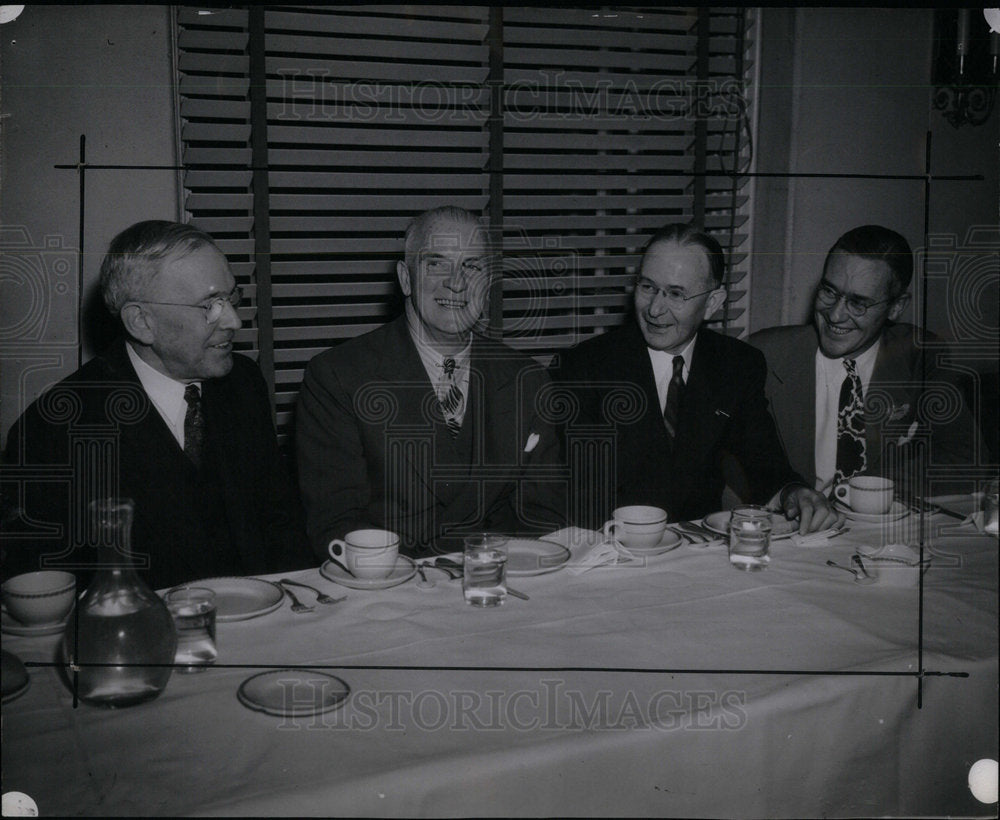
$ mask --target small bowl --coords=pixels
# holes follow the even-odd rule
[[[2,601],[8,613],[15,619],[25,625],[40,625],[56,623],[64,619],[72,608],[75,601],[76,579],[71,572],[49,570],[32,572],[15,576],[2,583]]]

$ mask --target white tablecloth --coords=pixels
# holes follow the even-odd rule
[[[997,752],[997,541],[946,517],[928,519],[924,539],[936,554],[924,588],[921,657],[918,590],[855,585],[848,574],[825,566],[828,557],[846,564],[855,546],[901,540],[914,517],[893,528],[853,524],[850,532],[816,548],[776,540],[767,572],[745,573],[729,568],[724,547],[683,545],[638,567],[606,567],[575,575],[566,570],[510,581],[531,600],[510,599],[498,610],[476,610],[464,604],[459,583],[440,580],[429,592],[412,582],[382,591],[344,590],[311,569],[291,576],[348,600],[298,615],[286,605],[266,617],[218,625],[219,666],[198,675],[173,675],[165,692],[153,702],[115,712],[73,704],[54,668],[33,666],[28,693],[3,708],[2,788],[31,794],[43,814],[203,814],[423,816],[617,815],[738,817],[996,815],[971,797],[966,784],[970,764]],[[350,685],[352,693],[343,709],[308,718],[281,718],[247,710],[235,697],[241,681],[269,665],[323,665]],[[26,661],[50,661],[59,639],[4,637],[3,646]]]

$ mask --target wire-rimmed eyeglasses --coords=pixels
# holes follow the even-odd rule
[[[232,306],[234,310],[239,307],[242,300],[242,288],[237,284],[229,294],[216,296],[201,303],[194,304],[145,300],[132,300],[136,303],[197,308],[205,311],[206,323],[211,324],[219,321],[227,304]]]
[[[844,293],[824,280],[820,281],[816,295],[817,302],[824,307],[834,307],[843,298],[845,307],[850,315],[856,318],[864,316],[870,308],[895,301],[896,297],[892,297],[882,300],[874,301],[852,294]]]
[[[681,307],[688,301],[716,290],[722,286],[717,286],[700,292],[688,295],[682,288],[675,286],[660,288],[651,280],[641,276],[636,283],[636,293],[647,299],[653,299],[657,293],[661,294],[672,307]]]

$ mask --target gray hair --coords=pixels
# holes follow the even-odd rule
[[[409,224],[405,232],[404,259],[408,267],[412,270],[416,271],[416,262],[415,255],[423,247],[430,229],[436,222],[443,220],[450,220],[459,223],[482,225],[482,219],[471,211],[455,206],[441,206],[422,213],[415,217]],[[488,250],[484,241],[484,251]]]
[[[112,240],[101,265],[99,286],[106,306],[111,313],[117,316],[127,302],[141,300],[151,281],[159,272],[161,260],[176,251],[186,254],[205,246],[216,247],[212,237],[192,225],[162,220],[150,220],[137,223],[121,232]]]

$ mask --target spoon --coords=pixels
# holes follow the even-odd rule
[[[293,612],[297,613],[310,612],[314,610],[314,606],[308,606],[301,603],[291,590],[283,586],[284,592],[288,596],[292,603],[291,608]]]
[[[876,579],[866,574],[862,575],[855,569],[841,565],[831,560],[827,560],[826,565],[837,568],[850,573],[853,576],[856,583],[864,585],[875,583]]]
[[[320,603],[333,605],[346,599],[345,597],[335,598],[324,593],[314,587],[288,579],[282,579],[278,582],[285,585],[289,584],[311,590],[317,594],[316,600]]]
[[[436,582],[428,579],[423,565],[418,563],[417,565],[417,570],[420,577],[417,583],[418,588],[430,590],[436,586]]]

